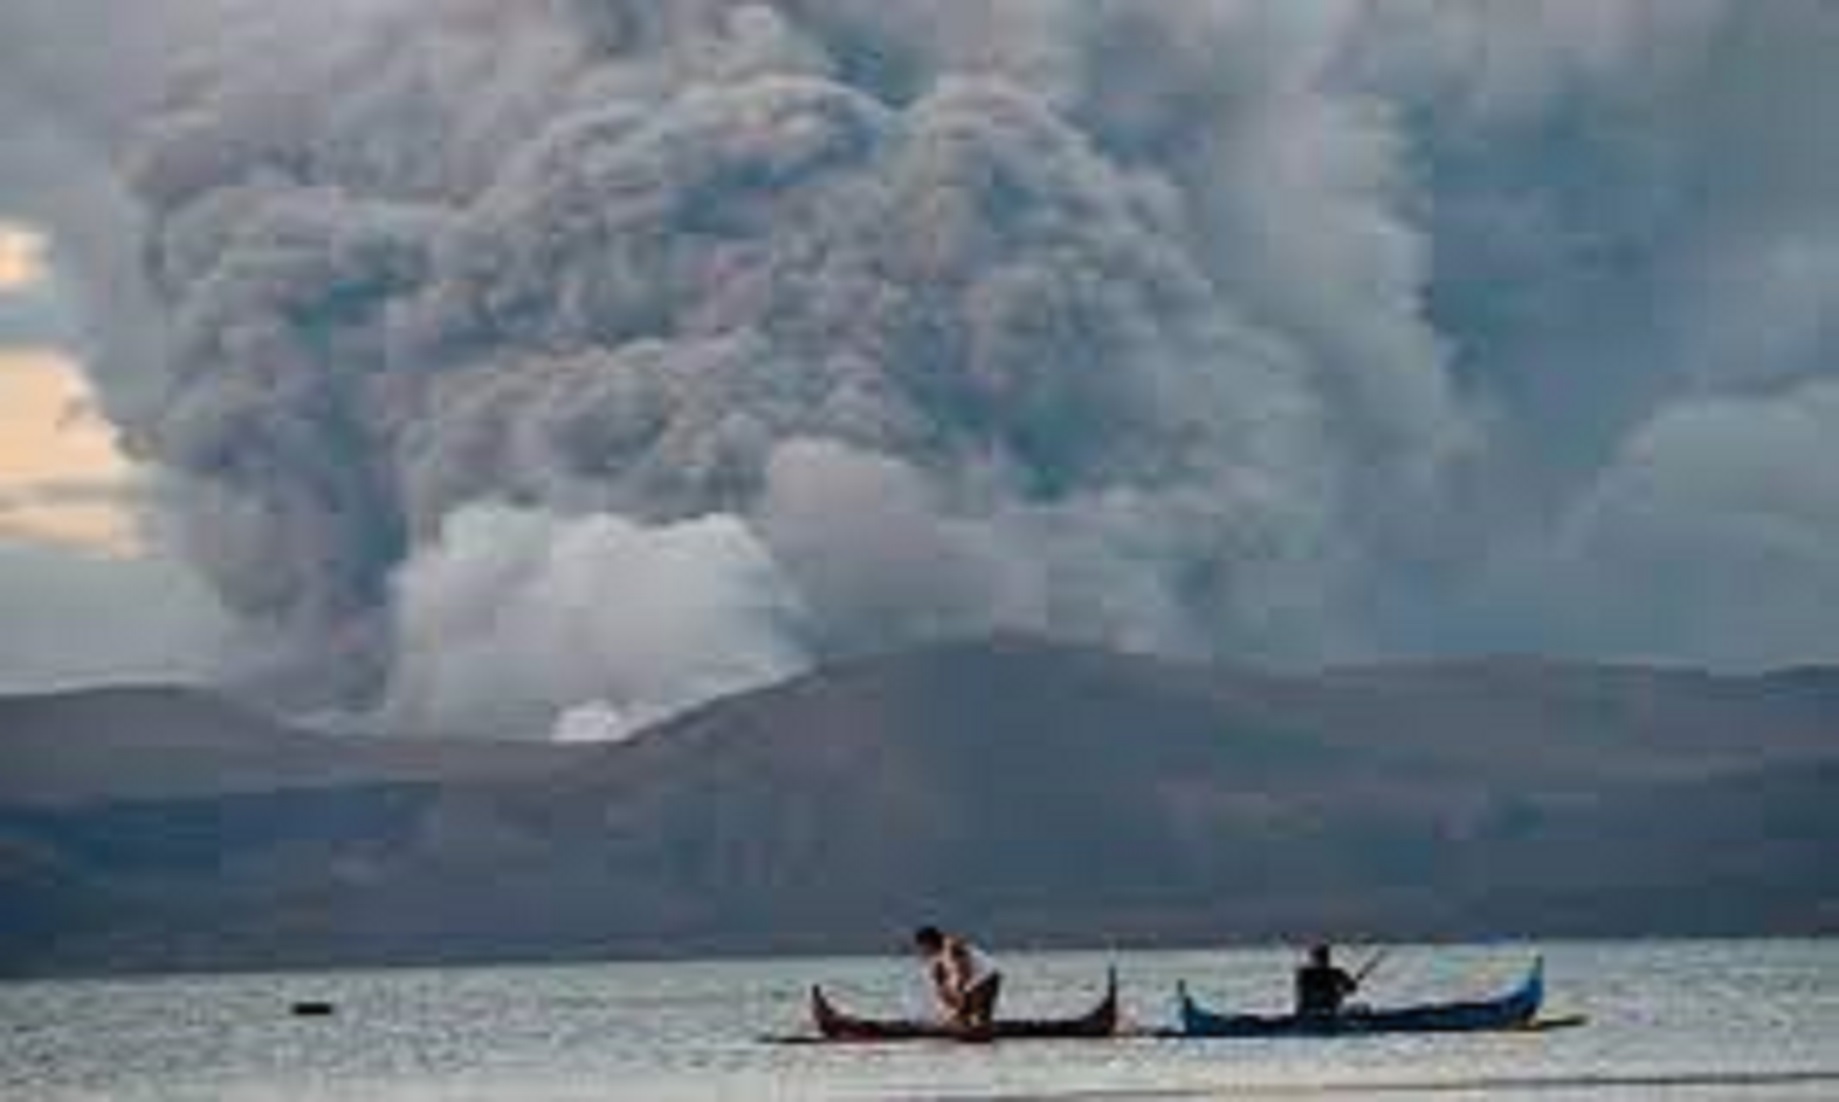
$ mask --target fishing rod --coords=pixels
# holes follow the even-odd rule
[[[1363,983],[1369,976],[1388,956],[1390,952],[1390,947],[1382,947],[1375,952],[1364,964],[1353,973],[1352,978],[1357,985]]]

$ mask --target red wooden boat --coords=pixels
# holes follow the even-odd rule
[[[1106,990],[1098,1005],[1076,1017],[1053,1019],[997,1019],[986,1026],[970,1030],[944,1022],[908,1019],[875,1019],[860,1017],[839,1010],[816,985],[811,990],[811,1014],[821,1038],[828,1041],[861,1042],[885,1042],[915,1040],[945,1040],[971,1042],[1017,1039],[1044,1039],[1103,1038],[1115,1036],[1119,1020],[1116,976],[1114,971],[1108,973]]]

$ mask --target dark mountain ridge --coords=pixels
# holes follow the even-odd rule
[[[918,918],[970,926],[1006,944],[1207,943],[1225,939],[1804,932],[1839,927],[1839,876],[1827,859],[1839,836],[1839,673],[1815,670],[1751,677],[1512,660],[1364,668],[1301,676],[1192,666],[1011,637],[942,646],[843,665],[712,704],[631,739],[527,767],[462,775],[374,776],[276,797],[247,793],[0,810],[0,912],[27,916],[0,930],[0,967],[10,972],[886,948]]]
[[[512,775],[555,768],[586,753],[585,747],[519,742],[326,734],[287,722],[201,689],[174,686],[130,685],[30,695],[0,696],[0,805],[60,805],[123,799],[171,799],[384,781],[442,780]]]

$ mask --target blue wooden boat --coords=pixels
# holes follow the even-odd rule
[[[1266,1015],[1221,1013],[1206,1009],[1192,999],[1184,983],[1178,991],[1181,1037],[1253,1038],[1291,1036],[1333,1036],[1402,1033],[1450,1033],[1540,1028],[1538,1014],[1543,998],[1543,959],[1536,959],[1519,986],[1498,998],[1384,1009],[1353,1006],[1333,1015]],[[1568,1018],[1563,1024],[1577,1024]]]

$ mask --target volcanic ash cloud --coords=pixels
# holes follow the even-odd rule
[[[70,250],[102,340],[93,370],[130,447],[171,475],[189,553],[269,654],[272,691],[374,705],[434,727],[467,715],[532,730],[573,705],[645,717],[818,660],[1002,626],[1182,655],[1306,660],[1475,646],[1720,656],[1717,606],[1682,618],[1684,635],[1642,619],[1650,572],[1578,549],[1660,544],[1692,576],[1715,575],[1732,544],[1681,546],[1693,524],[1615,516],[1631,490],[1679,470],[1727,469],[1748,427],[1695,428],[1693,408],[1746,422],[1778,415],[1739,390],[1800,392],[1830,370],[1835,161],[1789,126],[1796,105],[1833,97],[1831,8],[1784,3],[1345,4],[568,0],[355,0],[307,9],[235,0],[168,0],[129,40],[148,44],[81,82],[23,63],[0,77],[0,127],[26,103],[63,126],[57,163],[120,166],[93,204],[16,169],[0,181],[60,238],[105,223],[136,248]],[[110,5],[22,0],[6,19],[81,55],[79,25]],[[1750,622],[1751,656],[1839,646],[1828,632]],[[1667,509],[1705,509],[1705,494],[1666,493]]]

